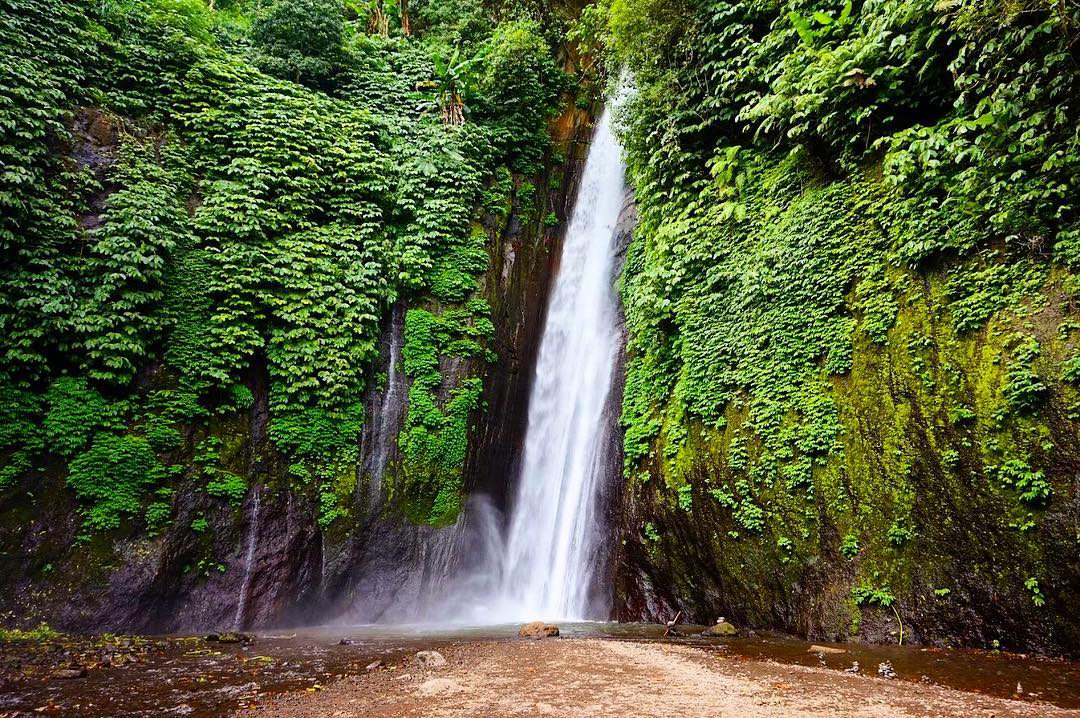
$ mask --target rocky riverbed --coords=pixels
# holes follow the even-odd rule
[[[192,718],[210,718],[229,714],[233,709],[256,707],[276,692],[317,691],[337,678],[361,671],[373,660],[391,660],[403,650],[398,644],[379,645],[310,636],[298,639],[296,634],[247,636],[233,632],[191,637],[88,636],[51,635],[0,641],[0,718],[51,715],[79,718],[185,716]]]
[[[780,634],[740,631],[733,637],[715,628],[678,625],[677,637],[663,638],[664,625],[591,623],[552,625],[539,623],[530,626],[444,627],[326,627],[244,635],[225,633],[186,637],[70,636],[46,631],[0,633],[0,718],[60,715],[77,718],[185,716],[211,718],[262,711],[272,716],[407,716],[436,704],[449,715],[596,714],[622,710],[624,715],[700,715],[685,706],[703,706],[715,711],[776,709],[786,716],[819,709],[837,715],[954,715],[1080,715],[1080,664],[993,652],[853,644],[817,644]],[[874,705],[886,713],[865,713]]]

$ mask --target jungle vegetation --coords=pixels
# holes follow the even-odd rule
[[[84,536],[135,524],[153,534],[170,521],[170,503],[176,491],[204,491],[224,502],[241,503],[250,478],[224,468],[230,442],[218,432],[223,418],[246,415],[255,400],[265,398],[271,444],[287,460],[290,484],[319,492],[324,526],[344,513],[353,487],[364,389],[372,384],[380,324],[396,301],[407,307],[405,369],[411,383],[405,429],[399,439],[409,474],[403,490],[413,520],[441,524],[457,516],[469,413],[477,408],[482,367],[448,388],[450,398],[441,402],[438,355],[490,359],[491,310],[475,290],[488,261],[478,219],[485,206],[505,215],[522,176],[535,175],[551,150],[547,122],[574,81],[556,62],[566,22],[543,4],[375,0],[4,0],[0,5],[0,128],[0,491],[33,494],[49,461],[60,460],[69,487],[81,501]]]
[[[1077,70],[1080,4],[1055,0],[603,0],[586,9],[576,31],[611,67],[631,67],[634,92],[622,114],[623,140],[640,215],[621,284],[631,341],[623,410],[626,479],[658,508],[639,538],[657,564],[668,566],[686,596],[702,593],[693,576],[714,570],[729,616],[842,635],[848,628],[823,625],[791,608],[793,587],[812,580],[845,587],[852,631],[858,631],[860,607],[893,605],[922,618],[925,633],[950,634],[973,604],[1018,624],[1017,631],[1077,645],[1077,631],[1041,608],[1050,603],[1063,612],[1080,590],[1080,488],[1077,483],[1080,339],[1076,302],[1080,292],[1080,87]],[[709,566],[679,564],[689,530]]]

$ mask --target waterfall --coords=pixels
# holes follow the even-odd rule
[[[257,485],[253,490],[250,514],[248,520],[247,548],[245,556],[244,573],[242,579],[241,588],[233,623],[234,631],[243,629],[244,613],[249,599],[253,574],[253,567],[258,540],[259,527],[260,497],[259,487]]]
[[[366,553],[372,565],[360,573],[373,577],[359,589],[345,620],[467,624],[504,624],[541,619],[569,621],[608,618],[608,605],[590,605],[597,577],[593,575],[603,530],[598,512],[608,460],[604,450],[611,431],[609,401],[621,341],[619,304],[615,290],[616,228],[623,205],[625,181],[620,149],[606,109],[595,128],[550,296],[529,399],[524,451],[508,522],[485,494],[471,495],[454,527],[396,529],[374,533]],[[383,437],[392,434],[392,425],[378,427],[372,477],[385,465]],[[395,348],[391,345],[390,380],[394,381]],[[383,423],[390,407],[383,406]]]
[[[523,464],[497,571],[498,583],[491,617],[499,621],[606,618],[606,607],[590,607],[589,598],[597,537],[597,505],[604,465],[605,411],[620,343],[618,302],[615,290],[615,230],[622,204],[625,183],[620,148],[613,132],[609,113],[605,110],[598,122],[582,176],[579,194],[565,239],[543,333],[530,397]]]

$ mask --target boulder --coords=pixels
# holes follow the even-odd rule
[[[556,637],[560,635],[560,631],[558,626],[551,624],[546,624],[540,620],[526,624],[519,629],[518,636],[522,638],[532,638],[539,639],[547,637]]]
[[[719,618],[716,624],[708,627],[703,631],[702,635],[708,637],[733,637],[738,636],[739,632],[734,625],[728,622],[723,618]]]
[[[442,654],[432,649],[427,651],[421,651],[416,654],[416,663],[422,668],[432,668],[444,666],[448,663]]]

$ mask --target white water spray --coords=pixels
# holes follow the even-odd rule
[[[619,309],[614,286],[615,231],[624,196],[624,174],[620,148],[612,130],[610,114],[605,109],[596,128],[582,177],[579,194],[566,236],[544,328],[529,405],[525,453],[512,515],[498,565],[499,584],[487,618],[499,622],[541,619],[578,620],[603,617],[588,605],[598,530],[596,513],[604,462],[603,447],[606,431],[604,421],[620,340],[618,326]]]

